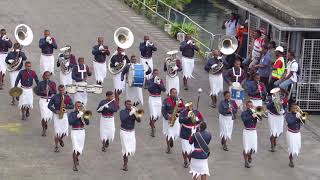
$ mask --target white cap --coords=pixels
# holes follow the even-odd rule
[[[284,52],[284,50],[282,46],[277,46],[279,47],[276,47],[275,51],[278,51],[282,53]]]

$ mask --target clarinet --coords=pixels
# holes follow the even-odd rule
[[[48,80],[46,80],[46,98],[47,96],[46,100],[48,103],[49,90],[48,84]]]
[[[262,100],[262,93],[260,85],[260,81],[257,82],[257,87],[259,91],[259,94]]]
[[[230,99],[228,105],[229,103],[229,107],[231,110],[232,120],[234,118],[233,109],[231,102],[231,101]]]

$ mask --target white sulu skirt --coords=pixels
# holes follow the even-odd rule
[[[72,73],[71,72],[67,74],[64,74],[64,73],[60,71],[60,84],[65,85],[71,85],[73,82],[72,77]]]
[[[181,139],[182,151],[184,153],[191,154],[194,149],[194,145],[189,143],[189,140]]]
[[[174,126],[172,127],[169,126],[169,121],[164,118],[163,119],[163,133],[167,138],[168,140],[173,139],[171,140],[175,140],[179,137],[180,133],[180,125],[178,117],[177,120],[176,119]]]
[[[178,75],[172,78],[170,76],[166,75],[166,93],[169,94],[171,89],[174,88],[177,90],[177,94],[179,95],[180,88],[179,81],[179,77]]]
[[[190,166],[190,170],[189,173],[192,173],[192,177],[196,177],[196,178],[202,175],[206,175],[210,176],[208,164],[208,159],[199,159],[191,158]]]
[[[149,106],[150,117],[154,118],[152,119],[157,119],[161,116],[161,112],[162,104],[161,97],[157,97],[149,96],[148,106]]]
[[[41,121],[43,118],[45,122],[50,121],[53,117],[53,112],[48,108],[48,104],[50,100],[51,99],[40,98],[39,101],[39,105],[41,116]]]
[[[108,140],[112,142],[114,139],[115,134],[115,130],[114,117],[105,117],[101,116],[100,121],[100,137],[101,141],[105,141]]]
[[[120,129],[120,137],[122,149],[122,155],[131,156],[133,156],[135,154],[136,148],[136,144],[135,131],[125,131]]]
[[[288,131],[287,130],[286,138],[287,140],[288,150],[289,156],[291,153],[293,157],[294,155],[298,156],[299,155],[301,147],[301,134],[300,132],[296,133],[295,133]]]
[[[260,99],[250,99],[251,102],[252,100],[253,107],[263,106],[263,101]]]
[[[71,137],[73,149],[74,152],[77,153],[82,154],[83,148],[84,148],[85,138],[85,129],[81,129],[83,130],[71,130]]]
[[[55,61],[54,60],[54,56],[52,55],[48,56],[41,54],[40,59],[40,73],[41,77],[42,75],[45,71],[48,71],[52,73],[53,75],[54,73],[54,65]]]
[[[87,96],[88,96],[86,91],[82,92],[76,92],[74,95],[74,100],[75,102],[79,101],[82,102],[86,107],[87,101]]]
[[[17,106],[21,109],[22,108],[31,108],[32,110],[33,106],[33,91],[31,87],[29,88],[22,87],[22,91],[23,89],[21,96],[20,95],[19,106]]]
[[[57,114],[53,114],[54,126],[55,136],[59,136],[63,135],[68,136],[68,127],[69,129],[68,117],[67,113],[64,113],[63,118],[61,119],[59,119],[59,115]]]
[[[219,114],[219,121],[220,135],[221,139],[223,136],[226,140],[227,138],[231,140],[231,137],[233,129],[233,123],[234,123],[232,119],[232,116],[225,116],[221,114]]]
[[[126,100],[131,100],[133,104],[134,103],[138,102],[142,105],[143,105],[143,101],[142,88],[140,87],[130,87],[128,83],[126,83]]]
[[[146,61],[151,69],[152,72],[153,70],[153,61],[152,57],[148,59],[143,58],[142,56],[140,59],[140,63],[144,65],[146,64]],[[146,75],[146,79],[150,79],[150,78],[152,74],[151,73],[148,75]],[[147,69],[149,68],[144,68]],[[147,67],[146,65],[145,67]]]
[[[11,71],[13,72],[9,72],[10,81],[11,87],[12,89],[15,85],[15,82],[20,71]],[[19,88],[20,86],[20,81],[18,86]]]
[[[276,115],[269,112],[268,113],[268,122],[270,130],[270,134],[275,137],[279,137],[283,132],[284,120],[284,116],[282,115]]]
[[[252,149],[255,154],[257,151],[257,131],[255,130],[249,130],[243,129],[243,145],[245,153],[250,153],[250,152]]]
[[[1,70],[2,74],[6,74],[7,66],[6,62],[5,61],[6,58],[8,54],[6,53],[0,53],[0,72]]]
[[[102,63],[101,63],[94,61],[93,60],[93,65],[96,82],[97,81],[103,82],[107,75],[107,69],[106,62]]]
[[[209,80],[211,92],[210,90],[210,97],[211,95],[215,95],[217,96],[219,92],[223,92],[223,78],[222,74],[220,74],[214,75],[209,73]]]
[[[193,78],[193,75],[192,75],[194,67],[194,58],[189,58],[182,56],[182,65],[183,77],[188,78]]]
[[[125,88],[125,80],[123,81],[121,81],[121,73],[119,73],[114,75],[113,74],[113,78],[114,90],[119,90],[123,91]]]

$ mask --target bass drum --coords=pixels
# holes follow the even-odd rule
[[[144,66],[141,64],[132,64],[129,69],[128,76],[128,83],[130,87],[143,87],[145,78]]]

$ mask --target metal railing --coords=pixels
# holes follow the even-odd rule
[[[218,45],[220,38],[224,35],[220,34],[214,34],[210,32],[191,19],[191,18],[174,8],[164,2],[160,0],[154,0],[150,1],[142,0],[121,0],[128,4],[140,13],[152,21],[152,23],[159,25],[162,29],[165,24],[171,24],[171,28],[178,28],[180,32],[187,33],[186,29],[188,25],[189,26],[196,31],[196,35],[192,35],[193,40],[199,45],[202,52],[210,51],[212,49],[218,49]],[[179,24],[179,26],[176,25]]]

